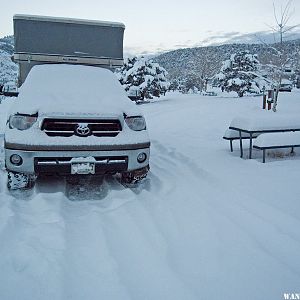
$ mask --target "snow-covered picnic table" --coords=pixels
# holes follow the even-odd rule
[[[239,133],[240,147],[240,156],[243,157],[243,146],[242,141],[243,133],[248,133],[250,138],[249,153],[249,158],[252,159],[252,149],[253,139],[255,135],[265,133],[288,132],[296,131],[300,131],[300,115],[280,115],[271,113],[273,114],[262,114],[254,115],[246,117],[242,117],[234,118],[230,125],[228,129],[235,130]]]

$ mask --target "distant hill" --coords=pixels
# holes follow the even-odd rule
[[[0,83],[3,84],[7,82],[12,81],[16,82],[18,73],[18,67],[11,59],[14,49],[14,43],[13,36],[6,36],[8,37],[1,38],[0,41]]]
[[[210,77],[216,74],[220,69],[222,61],[229,58],[232,53],[243,50],[248,50],[253,54],[257,54],[260,61],[265,64],[272,62],[275,58],[270,47],[262,44],[224,44],[226,45],[191,48],[180,49],[164,53],[155,57],[154,60],[162,66],[168,71],[170,80],[179,79],[183,79],[192,74],[199,76]],[[14,50],[14,43],[13,36],[7,36],[0,39],[0,83],[4,83],[10,81],[17,81],[18,66],[10,60]],[[284,42],[285,49],[292,52],[296,49],[300,49],[300,39]],[[299,58],[292,63],[300,68]]]
[[[261,44],[225,44],[218,46],[212,46],[192,48],[180,49],[164,53],[154,58],[154,61],[158,62],[162,66],[168,71],[170,80],[178,79],[182,79],[192,74],[204,75],[204,77],[210,77],[216,74],[220,69],[222,62],[230,57],[230,55],[238,51],[248,50],[253,54],[257,54],[260,62],[264,64],[269,63],[276,59],[274,52],[269,46]],[[286,51],[291,51],[291,53],[296,49],[300,49],[300,39],[284,42],[284,47]],[[299,59],[292,62],[293,64],[299,67],[300,64]]]

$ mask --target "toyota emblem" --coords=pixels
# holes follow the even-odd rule
[[[75,129],[76,134],[79,136],[85,137],[89,135],[91,132],[90,127],[89,129],[88,124],[84,123],[81,123],[77,124],[77,125]]]

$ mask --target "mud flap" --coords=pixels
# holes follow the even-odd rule
[[[138,185],[142,180],[146,178],[149,170],[150,170],[150,166],[149,165],[145,167],[140,169],[129,172],[125,172],[121,174],[121,178],[120,181],[124,186],[129,187],[134,187]]]
[[[37,176],[32,174],[28,174],[13,172],[8,171],[7,176],[7,188],[10,190],[15,190],[30,189],[34,187]]]

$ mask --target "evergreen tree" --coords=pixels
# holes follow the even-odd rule
[[[13,54],[14,44],[13,36],[6,36],[8,37],[1,38],[0,41],[0,84],[4,84],[11,81],[11,82],[15,82],[17,81],[18,71],[18,65],[14,63],[11,59],[11,55]]]
[[[169,87],[169,83],[166,78],[168,72],[157,63],[156,63],[143,57],[140,58],[134,57],[126,60],[122,68],[117,71],[117,75],[121,84],[123,85],[125,89],[129,94],[136,93],[140,95],[141,99],[153,99],[153,97],[159,97],[165,94]]]
[[[224,61],[221,68],[220,73],[214,76],[217,80],[220,87],[224,87],[225,91],[229,92],[233,91],[237,93],[239,97],[243,97],[245,92],[254,93],[259,93],[271,83],[260,74],[260,70],[261,66],[258,60],[256,55],[250,54],[249,51],[241,51],[231,55],[230,59]]]
[[[196,72],[191,72],[190,74],[186,75],[187,76],[183,78],[181,82],[181,91],[184,93],[197,93],[197,92],[202,90],[203,85],[203,81],[200,75]]]

